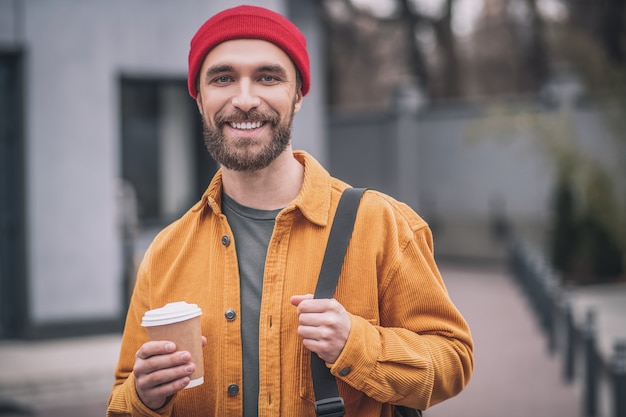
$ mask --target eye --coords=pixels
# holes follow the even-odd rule
[[[260,77],[260,81],[266,83],[274,83],[279,81],[280,80],[276,77],[275,76],[266,74],[267,75],[263,75]]]
[[[226,75],[222,75],[213,79],[211,82],[214,84],[224,84],[228,83],[232,81],[232,79],[231,77]]]

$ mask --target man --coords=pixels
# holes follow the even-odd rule
[[[156,237],[142,261],[127,318],[115,382],[108,406],[107,416],[220,416],[306,417],[315,415],[309,352],[321,356],[336,379],[349,417],[391,416],[391,403],[424,409],[458,393],[467,384],[473,369],[473,346],[468,326],[449,298],[433,257],[431,232],[425,222],[407,206],[377,191],[364,193],[334,299],[312,299],[332,221],[341,193],[348,185],[330,176],[311,155],[291,150],[291,123],[310,87],[309,62],[303,34],[285,18],[264,8],[242,6],[222,11],[203,24],[190,43],[188,87],[203,119],[207,149],[221,166],[199,203]],[[203,385],[184,390],[195,367],[188,352],[180,352],[170,341],[150,341],[140,322],[145,311],[177,301],[199,304],[202,310],[205,375]]]

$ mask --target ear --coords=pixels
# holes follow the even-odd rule
[[[303,97],[302,90],[299,88],[296,93],[296,96],[294,100],[294,113],[297,113],[300,109],[302,105],[303,99]]]
[[[200,114],[203,115],[203,111],[202,100],[200,91],[198,91],[196,98],[196,103]]]

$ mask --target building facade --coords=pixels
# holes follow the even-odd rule
[[[187,54],[191,37],[205,20],[219,10],[239,4],[235,1],[180,0],[175,2],[158,0],[109,1],[87,0],[0,0],[0,338],[33,338],[79,334],[120,329],[132,280],[133,252],[130,241],[139,223],[141,229],[161,227],[181,214],[198,199],[217,167],[203,148],[199,116],[195,104],[186,91]],[[294,123],[294,146],[325,160],[325,143],[323,99],[321,60],[318,24],[307,0],[267,0],[254,3],[290,16],[306,35],[312,63],[312,90]]]

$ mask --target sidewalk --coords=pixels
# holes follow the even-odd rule
[[[0,342],[0,404],[18,405],[22,408],[32,411],[34,415],[44,417],[54,417],[48,410],[65,409],[73,405],[94,408],[93,414],[54,414],[60,417],[82,417],[101,416],[105,414],[107,398],[113,383],[113,372],[119,351],[120,335],[103,335],[48,341],[10,341]],[[1,412],[0,406],[0,416],[8,415]]]
[[[424,413],[425,417],[446,417],[453,416],[476,417],[581,417],[581,398],[577,385],[567,385],[563,382],[559,356],[551,357],[548,352],[547,342],[522,294],[506,271],[497,269],[487,270],[470,270],[443,266],[442,273],[452,299],[469,322],[475,344],[475,369],[473,377],[466,389],[456,397],[433,407]]]
[[[626,283],[617,283],[573,288],[570,292],[570,298],[574,319],[580,328],[584,328],[588,312],[593,311],[595,319],[596,342],[603,359],[608,362],[615,352],[615,344],[619,341],[626,341]]]
[[[468,387],[458,396],[426,411],[425,417],[463,416],[468,417],[520,417],[524,416],[565,417],[580,416],[581,401],[576,385],[569,386],[562,383],[559,356],[549,357],[546,341],[522,295],[505,271],[494,269],[469,269],[443,265],[442,272],[452,298],[469,322],[475,341],[475,373]],[[0,403],[9,400],[32,408],[36,417],[88,417],[103,416],[113,379],[113,369],[118,355],[120,335],[104,335],[94,337],[36,342],[0,342]]]

